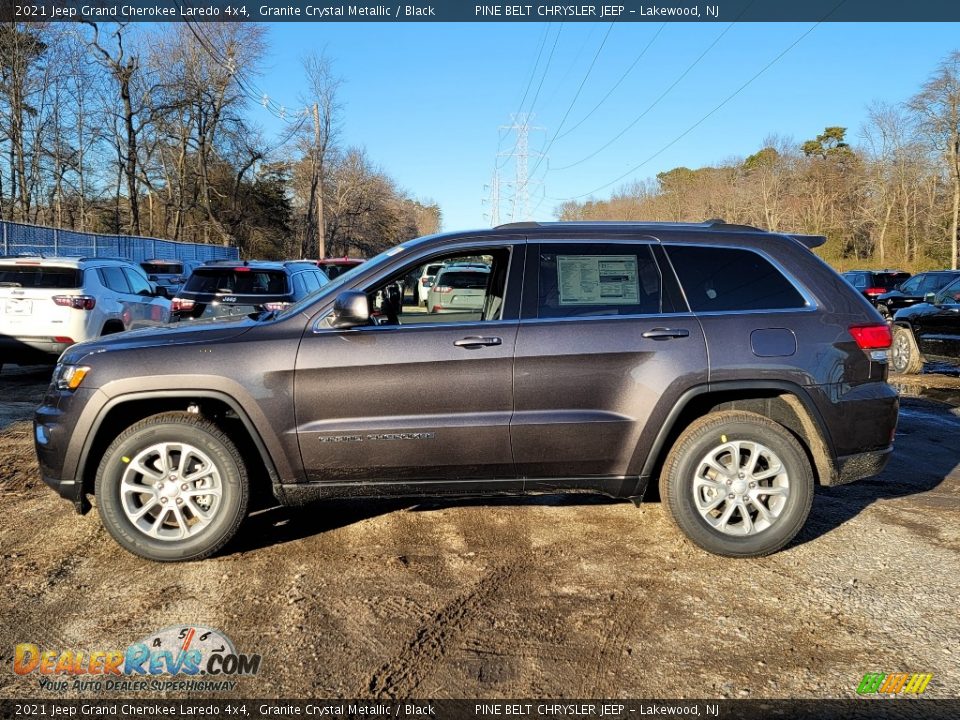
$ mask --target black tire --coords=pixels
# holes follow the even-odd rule
[[[917,374],[922,370],[924,362],[917,345],[914,335],[910,329],[902,326],[895,326],[890,353],[890,368],[895,372],[902,374]]]
[[[112,537],[125,549],[143,558],[163,562],[196,560],[212,555],[225,545],[235,534],[246,514],[249,498],[249,487],[246,467],[241,454],[231,440],[213,423],[196,414],[181,412],[169,412],[149,417],[129,427],[114,440],[105,452],[96,474],[95,489],[101,521]],[[185,443],[205,454],[218,474],[221,494],[212,511],[207,525],[183,539],[161,539],[152,537],[134,523],[125,511],[120,489],[125,473],[133,470],[128,464],[157,444],[164,442],[177,444]],[[155,515],[166,517],[160,528],[165,529],[174,503],[169,504],[166,515],[157,500],[148,500],[140,506],[145,507],[152,502],[158,511]],[[180,486],[181,479],[174,479],[172,484]]]
[[[814,492],[814,475],[809,459],[797,439],[783,426],[759,414],[740,411],[722,411],[712,413],[693,422],[679,437],[670,452],[660,477],[659,486],[661,500],[676,524],[696,545],[714,554],[730,557],[759,557],[778,551],[790,542],[802,528],[809,514]],[[697,507],[695,478],[709,456],[729,444],[737,441],[759,444],[774,454],[785,472],[777,474],[770,482],[787,483],[788,495],[779,505],[775,517],[768,526],[751,534],[728,534],[712,526]],[[731,532],[747,525],[740,510],[734,509],[729,517],[741,521],[730,528]],[[752,523],[761,519],[754,504],[747,508]],[[737,468],[750,463],[750,454],[738,458]],[[718,498],[726,493],[726,489],[703,500]],[[758,467],[770,459],[759,454]],[[735,504],[723,498],[720,508]],[[779,502],[768,496],[763,496],[769,504]],[[721,478],[716,483],[731,485]],[[751,491],[740,487],[741,494]]]

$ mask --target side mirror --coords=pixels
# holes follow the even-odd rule
[[[166,287],[162,285],[157,285],[155,291],[154,295],[165,299],[169,299],[170,297],[169,293]]]
[[[936,293],[930,292],[925,294],[924,298],[924,302],[930,304],[936,304]]]
[[[370,317],[369,303],[366,294],[360,291],[349,290],[341,293],[337,296],[334,304],[331,323],[334,328],[344,329],[368,324]]]

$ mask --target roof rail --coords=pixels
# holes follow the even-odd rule
[[[497,225],[494,229],[500,230],[509,229],[527,229],[531,228],[542,227],[542,223],[534,221],[522,221],[520,222],[514,222]]]

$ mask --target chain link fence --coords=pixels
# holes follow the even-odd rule
[[[139,262],[155,259],[168,260],[226,260],[239,259],[239,248],[197,243],[183,242],[154,238],[119,235],[106,235],[4,221],[0,221],[0,256],[31,255],[82,257],[117,257]]]

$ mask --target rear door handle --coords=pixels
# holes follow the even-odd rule
[[[455,341],[454,345],[458,347],[471,348],[476,348],[486,346],[498,346],[502,344],[502,339],[498,337],[489,337],[471,336]]]
[[[669,328],[655,328],[653,329],[642,333],[642,337],[649,339],[660,340],[688,337],[690,332],[686,329],[680,328],[673,329]]]

